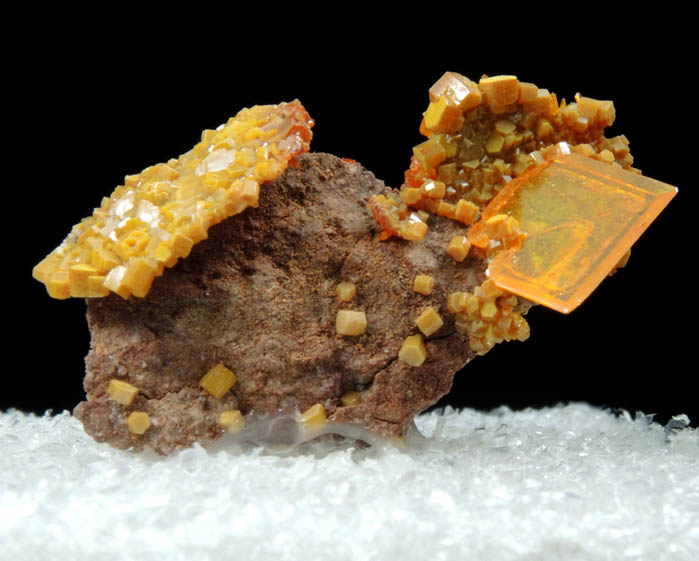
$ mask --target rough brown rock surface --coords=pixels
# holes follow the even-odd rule
[[[417,244],[394,238],[383,242],[376,240],[376,226],[367,205],[370,196],[391,191],[363,167],[326,154],[308,154],[298,158],[299,168],[289,168],[277,181],[262,188],[259,207],[233,217],[212,228],[208,239],[195,246],[190,255],[157,279],[147,298],[124,300],[115,295],[88,301],[88,320],[92,338],[84,384],[89,398],[74,411],[92,437],[121,448],[150,446],[162,454],[197,442],[205,444],[224,433],[217,420],[222,410],[239,409],[243,412],[304,410],[318,401],[324,405],[330,420],[356,424],[384,436],[401,435],[414,416],[449,391],[454,373],[473,357],[467,341],[455,332],[452,315],[446,309],[447,295],[455,290],[471,291],[485,279],[485,260],[474,251],[463,263],[456,263],[445,251],[452,236],[466,233],[465,225],[433,216],[425,239]],[[428,358],[420,368],[411,367],[396,359],[404,337],[418,332],[414,320],[428,304],[438,310],[445,323],[426,343]],[[232,391],[219,401],[197,386],[202,376],[220,361],[236,373],[238,380]],[[369,322],[362,336],[340,336],[335,331],[335,318],[339,309],[363,310]],[[139,387],[139,397],[127,408],[109,399],[106,385],[115,377]],[[148,411],[154,425],[142,436],[131,435],[124,422],[130,410]],[[436,278],[433,294],[425,296],[412,291],[413,278],[423,272]],[[352,302],[339,302],[334,289],[341,281],[353,281],[358,291]],[[339,399],[349,389],[362,392],[361,405],[344,408]]]

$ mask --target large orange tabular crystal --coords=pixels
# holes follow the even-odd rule
[[[521,250],[515,247],[499,251],[489,265],[490,276],[499,287],[564,313],[572,311],[587,297],[616,266],[632,245],[675,195],[676,187],[576,154],[557,156],[508,184],[483,211],[482,221],[474,226],[469,234],[480,231],[478,226],[496,216],[507,215],[517,220],[526,234]]]
[[[190,151],[176,159],[149,167],[139,174],[125,177],[125,185],[117,187],[111,197],[103,199],[101,207],[75,227],[62,244],[33,269],[34,277],[45,284],[50,295],[55,298],[106,296],[112,291],[125,298],[130,296],[145,297],[154,279],[179,259],[188,255],[193,245],[206,238],[210,227],[250,206],[257,207],[260,184],[276,180],[293,158],[309,149],[313,122],[299,100],[288,103],[244,109],[218,129],[204,131],[200,142]]]

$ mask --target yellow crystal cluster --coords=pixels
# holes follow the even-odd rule
[[[615,111],[612,101],[601,101],[576,94],[574,102],[558,101],[556,94],[508,75],[481,78],[478,84],[455,72],[446,72],[430,89],[430,103],[423,116],[420,131],[428,139],[414,147],[411,162],[401,189],[401,200],[372,200],[370,204],[382,232],[381,239],[396,235],[412,241],[420,241],[427,227],[401,227],[403,217],[415,214],[415,209],[447,217],[469,225],[475,222],[479,213],[505,185],[534,166],[542,163],[553,147],[562,142],[567,143],[571,151],[633,171],[628,141],[623,135],[608,139],[604,137],[604,129],[614,121]]]
[[[382,230],[379,234],[379,239],[384,240],[396,235],[410,241],[420,241],[428,230],[427,223],[428,214],[424,211],[413,211],[404,203],[382,194],[371,197],[369,205],[375,219]]]
[[[226,218],[258,205],[260,184],[276,179],[294,157],[308,150],[313,122],[299,100],[288,103],[244,109],[218,129],[204,131],[200,142],[190,151],[176,159],[149,167],[139,174],[126,177],[124,185],[118,187],[110,197],[104,199],[93,215],[75,226],[63,243],[34,268],[33,276],[45,284],[50,295],[55,298],[106,296],[112,291],[127,299],[130,295],[145,297],[154,279],[179,259],[188,255],[193,245],[206,238],[208,229]]]
[[[451,293],[448,298],[448,310],[455,314],[455,327],[460,334],[468,336],[471,349],[479,355],[485,354],[497,343],[514,339],[524,341],[529,337],[530,331],[529,326],[523,316],[513,310],[518,302],[518,297],[497,287],[492,279],[488,279],[481,285],[476,288],[473,294],[466,292],[459,292]]]
[[[623,136],[606,139],[603,130],[614,122],[615,110],[612,101],[601,101],[576,94],[574,102],[568,104],[564,99],[559,103],[555,94],[509,75],[482,77],[478,84],[457,73],[447,71],[430,90],[430,102],[419,130],[429,139],[415,147],[411,166],[402,189],[403,200],[414,194],[408,189],[421,188],[426,183],[437,181],[445,183],[445,198],[452,201],[467,200],[483,208],[513,177],[521,176],[529,168],[541,162],[540,150],[565,141],[573,151],[630,169],[632,162],[627,139]],[[439,201],[424,196],[414,206],[438,214]]]
[[[484,214],[482,220],[472,226],[468,233],[468,240],[475,246],[480,248],[485,251],[489,259],[503,249],[512,249],[519,250],[526,236],[519,223],[515,218],[506,214],[498,214],[491,216]]]

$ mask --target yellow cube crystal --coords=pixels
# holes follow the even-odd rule
[[[460,312],[463,308],[463,295],[468,293],[460,292],[455,292],[449,294],[447,302],[447,307],[450,312],[454,314]]]
[[[485,145],[486,149],[489,154],[494,154],[498,153],[502,150],[504,143],[504,137],[497,133],[492,133],[487,140]]]
[[[429,95],[432,102],[438,101],[440,97],[445,96],[450,104],[456,106],[462,111],[467,111],[479,105],[481,101],[481,93],[477,85],[463,75],[453,72],[447,72],[429,89]]]
[[[313,430],[317,430],[321,428],[326,424],[327,420],[325,409],[321,403],[316,403],[301,414],[300,419],[303,424],[308,428]]]
[[[126,287],[132,294],[138,297],[143,297],[147,294],[154,279],[156,271],[151,267],[146,259],[140,258],[136,258],[131,261],[122,278],[122,285]]]
[[[487,102],[493,112],[498,113],[511,104],[516,103],[519,95],[519,82],[515,76],[509,75],[500,75],[487,78],[482,78],[479,82],[479,87]]]
[[[457,130],[462,112],[460,109],[452,105],[448,104],[446,96],[442,95],[437,101],[430,103],[427,110],[424,114],[424,118],[425,126],[432,131],[441,131],[453,133]]]
[[[422,194],[420,190],[421,189],[409,187],[402,190],[401,195],[403,200],[406,204],[411,205],[416,203],[421,200]]]
[[[352,300],[356,293],[356,287],[352,282],[345,281],[338,284],[336,288],[336,292],[339,300],[347,302]]]
[[[460,198],[456,206],[455,219],[467,225],[470,225],[474,223],[479,213],[479,209],[478,206],[471,202]]]
[[[402,229],[401,236],[405,239],[412,241],[418,241],[422,240],[428,228],[426,223],[425,223],[420,220],[408,220],[407,225]]]
[[[421,335],[417,334],[418,335],[407,336],[399,352],[399,359],[409,365],[415,367],[419,367],[425,360],[427,356],[427,352]]]
[[[219,424],[227,428],[228,432],[235,434],[241,432],[245,425],[245,420],[240,410],[228,410],[220,413],[219,418]]]
[[[218,363],[201,379],[199,385],[219,400],[236,384],[236,375],[231,371],[222,363]]]
[[[457,207],[450,203],[440,200],[439,205],[437,209],[437,214],[452,219],[456,219],[456,213]]]
[[[455,260],[461,262],[465,259],[471,247],[471,244],[468,239],[464,236],[454,236],[451,240],[449,245],[447,249],[447,253]]]
[[[415,322],[422,333],[428,337],[438,331],[443,326],[443,321],[438,313],[429,305],[416,319]]]
[[[354,336],[364,334],[367,324],[366,314],[362,311],[344,310],[340,310],[337,315],[336,320],[336,330],[338,334]]]
[[[444,197],[446,192],[446,188],[444,183],[440,181],[433,180],[429,180],[422,184],[421,189],[427,197],[432,198],[440,199]]]
[[[361,393],[357,391],[349,391],[341,396],[340,400],[344,407],[349,407],[359,405],[361,402]]]
[[[414,281],[413,286],[414,291],[420,293],[424,295],[428,295],[432,292],[434,285],[434,278],[429,275],[420,274],[415,277]]]
[[[128,415],[126,423],[129,431],[130,432],[137,435],[142,435],[151,427],[151,421],[147,412],[133,412]]]
[[[439,141],[433,137],[413,148],[414,155],[424,169],[434,168],[447,158],[447,155],[445,149]]]
[[[84,264],[71,265],[68,271],[68,280],[71,290],[71,294],[77,297],[90,297],[89,282],[89,277],[97,274],[97,268]]]
[[[130,406],[133,402],[138,393],[138,388],[126,382],[115,379],[109,381],[108,390],[108,394],[112,400],[125,406]]]

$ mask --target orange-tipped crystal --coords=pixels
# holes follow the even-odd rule
[[[572,312],[619,263],[633,244],[675,195],[676,187],[576,154],[557,156],[510,183],[484,210],[482,221],[486,222],[496,216],[507,215],[517,220],[526,234],[521,248],[504,249],[496,254],[489,267],[491,277],[499,287],[564,313]]]
[[[34,277],[45,284],[50,295],[55,298],[107,296],[111,291],[125,298],[133,295],[143,298],[148,292],[154,278],[162,273],[165,267],[172,267],[180,257],[186,257],[194,244],[206,238],[210,227],[250,206],[257,207],[260,184],[276,179],[294,157],[309,150],[313,121],[297,99],[293,102],[244,109],[218,129],[204,131],[200,142],[190,151],[176,159],[147,168],[138,175],[126,177],[124,185],[118,187],[89,218],[76,225],[62,244],[33,269]]]

